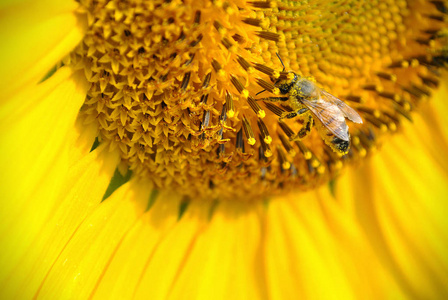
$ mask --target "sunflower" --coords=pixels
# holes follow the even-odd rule
[[[446,71],[448,52],[447,1],[219,1],[164,0],[40,1],[23,0],[0,3],[1,61],[0,152],[2,175],[0,187],[3,200],[0,225],[1,297],[25,299],[108,298],[192,299],[389,298],[446,299],[448,295],[448,225],[445,214],[448,195],[448,119]]]

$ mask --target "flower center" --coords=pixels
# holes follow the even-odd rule
[[[395,1],[312,1],[306,3],[283,1],[179,1],[81,1],[80,11],[88,16],[89,30],[83,41],[65,62],[77,69],[83,69],[91,86],[81,113],[87,123],[95,122],[99,128],[99,140],[120,151],[122,162],[137,176],[145,176],[152,180],[156,188],[172,188],[193,198],[247,199],[276,194],[292,189],[309,189],[333,179],[344,165],[362,158],[377,146],[378,137],[389,131],[395,131],[403,118],[411,119],[410,111],[438,85],[437,69],[446,62],[446,50],[441,50],[447,35],[441,31],[446,25],[443,2]],[[362,119],[363,124],[357,124],[344,109],[351,110]]]

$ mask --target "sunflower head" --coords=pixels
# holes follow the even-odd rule
[[[80,1],[80,11],[87,16],[89,29],[83,41],[63,63],[82,70],[91,85],[81,113],[86,124],[95,123],[98,127],[98,140],[121,153],[121,170],[129,170],[136,176],[149,178],[157,189],[174,189],[190,197],[214,199],[249,199],[282,193],[291,189],[309,189],[333,179],[345,165],[361,160],[377,147],[385,133],[396,131],[404,118],[411,120],[411,113],[439,82],[439,68],[447,65],[446,3],[442,1],[423,2],[419,1],[346,1],[342,4],[331,1],[292,2],[286,1]],[[364,123],[355,124],[343,107],[353,111]],[[309,106],[319,102],[320,109]]]

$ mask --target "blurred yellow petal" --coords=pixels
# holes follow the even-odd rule
[[[393,137],[384,145],[379,154],[372,157],[357,169],[351,170],[336,183],[337,198],[356,216],[360,226],[369,240],[378,256],[398,281],[407,294],[417,298],[432,299],[442,299],[448,297],[448,222],[446,216],[446,199],[448,199],[447,136],[441,133],[446,133],[446,123],[442,123],[445,118],[443,108],[447,91],[445,85],[434,98],[434,103],[424,104],[422,116],[415,116],[415,124],[405,124],[402,133]]]
[[[20,5],[33,5],[34,0],[3,0],[0,4],[0,9],[8,8],[14,6],[18,7]],[[43,0],[38,2],[41,3],[42,8],[44,4],[46,8],[54,7],[61,7],[66,6],[71,4],[72,5],[73,0],[64,0],[60,1],[54,0]],[[45,9],[42,9],[41,13],[45,14],[49,11]]]
[[[365,238],[355,225],[349,214],[334,204],[328,188],[324,187],[317,192],[311,192],[289,197],[288,201],[273,201],[269,206],[269,210],[266,221],[266,239],[263,247],[265,252],[268,292],[271,299],[286,299],[296,294],[299,298],[334,299],[357,299],[361,294],[365,298],[380,299],[388,295],[399,295],[400,291],[395,287],[394,283],[376,259]],[[296,201],[290,202],[295,197]]]
[[[74,13],[79,4],[74,1],[63,1],[47,0],[45,1],[22,1],[0,7],[0,38],[2,45],[0,52],[0,93],[2,97],[1,102],[5,101],[22,87],[27,84],[36,84],[47,73],[82,40],[87,25]]]
[[[448,150],[448,103],[447,99],[448,95],[448,76],[445,76],[445,81],[429,103],[422,104],[419,113],[415,115],[414,125],[409,124],[408,128],[405,133],[408,138],[406,141],[412,143],[412,147],[421,148],[421,151],[425,151],[425,155],[434,160],[434,162],[438,167],[437,169],[441,172],[446,181],[448,174],[448,160],[447,156]]]

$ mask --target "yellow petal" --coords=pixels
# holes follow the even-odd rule
[[[117,249],[141,217],[147,205],[150,191],[147,184],[134,180],[123,185],[92,212],[77,229],[52,266],[37,294],[38,298],[47,299],[70,298],[87,299],[92,293],[114,256]]]
[[[265,286],[262,266],[260,262],[261,253],[260,248],[262,224],[260,216],[261,204],[249,203],[236,203],[221,203],[216,208],[211,221],[197,236],[193,244],[189,249],[179,267],[176,276],[172,280],[169,296],[172,299],[261,299],[265,293]]]
[[[162,192],[157,197],[154,204],[149,211],[140,217],[124,238],[103,274],[92,294],[93,298],[98,299],[131,299],[145,274],[148,270],[148,264],[158,246],[174,227],[177,223],[179,207],[182,197],[169,192]],[[151,283],[148,287],[153,287],[155,283]]]
[[[0,4],[0,9],[4,9],[16,5],[14,6],[23,5],[33,5],[34,0],[3,0]],[[50,7],[54,6],[58,3],[59,3],[59,7],[69,4],[74,1],[68,0],[63,0],[59,1],[55,0],[41,0],[43,1],[39,1],[39,3],[42,3],[41,7],[45,7],[43,5],[46,7],[50,6]],[[41,13],[45,13],[49,11],[42,9]]]
[[[58,206],[52,209],[51,213],[34,237],[34,241],[20,258],[20,263],[7,269],[12,269],[11,274],[7,274],[7,279],[1,294],[7,298],[18,298],[29,299],[34,296],[53,264],[85,218],[99,205],[117,165],[119,160],[118,153],[110,153],[105,146],[100,146],[69,169],[69,173],[65,181],[58,198]],[[16,255],[23,252],[18,246],[10,243],[6,246]],[[27,220],[21,220],[27,227],[31,225]],[[3,253],[7,250],[3,249]]]
[[[87,83],[81,74],[72,72],[70,68],[62,68],[47,81],[41,84],[29,88],[14,97],[8,104],[1,107],[0,114],[0,161],[4,171],[1,175],[1,187],[4,197],[9,200],[7,204],[9,210],[7,219],[3,219],[3,224],[15,218],[16,210],[23,208],[18,204],[28,200],[31,195],[36,196],[36,189],[41,182],[47,180],[51,171],[57,168],[66,168],[68,161],[67,154],[72,145],[68,145],[67,141],[74,138],[69,135],[75,133],[75,121],[79,110],[85,98],[87,87]],[[58,165],[58,159],[65,165]],[[49,192],[45,197],[49,197],[53,193]],[[58,185],[54,184],[53,188]]]
[[[361,232],[357,228],[350,216],[334,203],[328,188],[324,187],[318,191],[292,195],[287,199],[270,203],[266,220],[266,238],[263,247],[265,252],[266,278],[269,298],[276,299],[304,298],[309,299],[357,299],[358,297],[380,299],[385,297],[385,291],[379,288],[387,283],[388,296],[400,294],[393,282],[388,282],[387,274],[382,269]]]
[[[2,97],[1,102],[6,101],[24,85],[37,83],[52,68],[80,42],[83,37],[86,26],[83,21],[75,15],[74,11],[78,5],[75,1],[62,1],[48,0],[46,1],[24,1],[1,8],[0,13],[0,38],[2,45],[0,52],[0,93]]]
[[[447,95],[445,86],[430,105],[422,108],[423,112],[422,117],[416,115],[414,124],[405,124],[403,132],[393,137],[384,145],[379,154],[372,157],[359,168],[349,172],[336,183],[337,198],[342,199],[344,204],[358,218],[359,226],[369,238],[373,248],[381,260],[391,272],[406,293],[411,297],[426,299],[441,299],[448,298],[448,224],[446,216],[448,193],[447,133],[446,117],[445,104],[442,99]]]
[[[419,114],[414,117],[414,125],[408,124],[410,125],[406,132],[406,136],[408,137],[408,141],[418,145],[418,147],[422,147],[427,156],[431,157],[439,167],[440,170],[448,174],[448,159],[446,154],[448,153],[448,101],[446,100],[448,96],[448,83],[444,83],[428,104],[421,105]],[[448,76],[445,76],[445,82],[448,82]]]
[[[149,257],[141,278],[134,295],[137,299],[165,299],[167,298],[176,282],[176,279],[189,255],[204,225],[209,207],[206,203],[192,203],[176,226],[163,237]]]
[[[63,68],[47,81],[42,84],[27,89],[3,106],[0,112],[0,163],[2,170],[0,177],[0,189],[3,201],[0,213],[0,243],[3,247],[1,263],[2,265],[0,278],[4,278],[23,255],[30,245],[53,209],[58,203],[58,196],[64,184],[70,166],[74,164],[72,155],[76,140],[83,140],[80,136],[75,136],[75,119],[84,99],[87,86],[86,82],[67,68]]]

